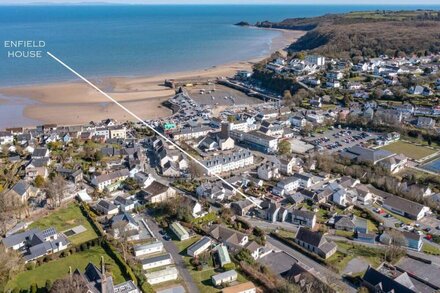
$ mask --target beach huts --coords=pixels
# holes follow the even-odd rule
[[[218,286],[224,284],[230,283],[237,280],[238,275],[236,271],[234,270],[230,270],[219,274],[213,275],[211,278],[213,285]]]
[[[190,256],[195,257],[199,255],[205,251],[211,246],[212,242],[211,238],[204,236],[198,241],[189,247],[187,249],[187,254]]]
[[[147,273],[145,275],[149,284],[153,285],[169,281],[176,280],[178,277],[178,272],[176,268],[174,267],[166,267],[164,269]]]
[[[173,262],[172,256],[168,253],[168,254],[158,256],[146,259],[141,260],[141,265],[143,270],[151,269],[164,266],[171,265]]]
[[[152,243],[148,244],[140,245],[134,247],[134,254],[136,257],[148,255],[162,252],[164,249],[163,243],[160,241],[159,241]]]
[[[189,239],[189,234],[185,228],[178,222],[175,222],[170,225],[170,227],[171,231],[175,234],[177,238],[181,241]]]

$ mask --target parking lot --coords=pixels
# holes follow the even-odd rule
[[[436,218],[434,217],[436,216],[427,216],[425,217],[415,223],[419,224],[421,229],[426,231],[426,229],[429,229],[429,234],[438,235],[440,235],[440,220]]]
[[[342,129],[336,129],[330,129],[324,132],[316,134],[311,137],[303,139],[307,142],[315,146],[318,151],[337,152],[343,150],[343,149],[352,147],[356,145],[361,145],[366,143],[367,141],[376,139],[377,135],[369,132],[356,130]]]

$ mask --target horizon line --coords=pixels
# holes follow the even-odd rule
[[[16,3],[12,2],[6,3],[0,3],[0,6],[103,6],[107,5],[116,6],[317,6],[321,5],[328,6],[349,6],[354,7],[358,6],[375,7],[425,7],[427,6],[432,7],[440,7],[440,3],[438,4],[423,3],[419,4],[401,4],[367,3],[356,3],[354,4],[348,3],[284,3],[280,2],[276,3],[228,3],[224,2],[214,3],[142,3],[106,2],[101,2],[98,1],[94,2],[67,2],[63,3],[51,2],[38,2]]]

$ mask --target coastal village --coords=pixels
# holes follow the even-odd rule
[[[57,292],[73,282],[84,292],[126,293],[147,292],[173,293],[188,292],[439,292],[440,281],[440,54],[404,56],[382,56],[357,62],[301,52],[296,54],[275,54],[249,71],[238,71],[235,76],[188,80],[166,80],[163,84],[175,90],[175,95],[163,104],[174,112],[171,116],[144,122],[106,120],[77,125],[46,124],[30,128],[9,128],[1,131],[0,210],[1,259],[5,267],[0,273],[9,276],[4,292]],[[266,81],[268,75],[285,81],[287,89]]]

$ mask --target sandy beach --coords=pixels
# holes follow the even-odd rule
[[[118,107],[110,102],[99,93],[83,82],[68,82],[16,87],[0,88],[0,94],[6,96],[27,98],[34,102],[24,108],[23,114],[26,118],[39,121],[43,123],[72,124],[80,124],[112,117],[118,120],[132,120],[130,116]],[[171,73],[161,75],[145,77],[109,77],[92,81],[139,116],[145,119],[154,119],[167,116],[171,114],[170,110],[161,104],[174,94],[174,90],[163,85],[165,79],[181,79],[212,78],[234,75],[237,70],[250,70],[253,64],[264,58],[250,60],[217,66],[201,70]],[[282,50],[304,34],[302,31],[293,31],[281,30],[280,36],[273,39],[271,50],[273,52]]]

